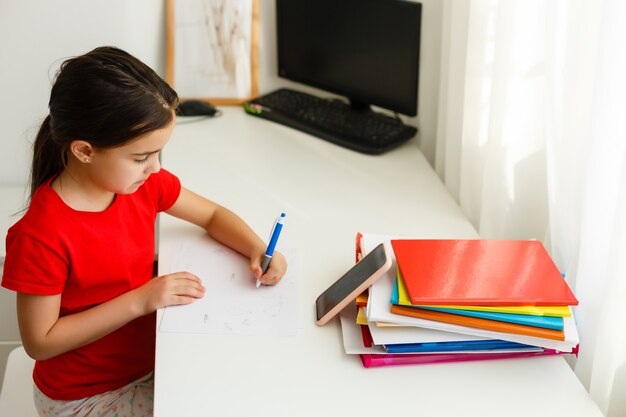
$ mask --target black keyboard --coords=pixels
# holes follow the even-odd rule
[[[405,125],[399,119],[372,111],[354,111],[349,104],[335,99],[324,99],[308,94],[289,89],[280,89],[250,101],[244,105],[245,111],[252,115],[276,122],[302,131],[347,148],[367,154],[380,154],[393,148],[408,140],[415,135],[418,130],[414,127]]]

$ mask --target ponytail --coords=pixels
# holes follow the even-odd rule
[[[51,123],[51,116],[48,115],[43,122],[36,137],[33,147],[33,156],[31,176],[30,195],[31,200],[38,187],[42,185],[49,178],[61,172],[65,164],[64,150],[55,141],[53,135],[53,129]]]

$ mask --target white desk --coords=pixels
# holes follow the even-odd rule
[[[383,156],[369,156],[355,153],[288,128],[246,115],[240,108],[225,108],[221,118],[178,126],[163,154],[163,166],[177,174],[187,187],[236,211],[265,239],[276,215],[281,211],[289,213],[279,246],[296,246],[301,252],[300,326],[296,337],[274,337],[157,333],[155,404],[155,417],[218,416],[377,416],[393,414],[424,416],[594,416],[601,414],[563,358],[550,357],[465,363],[363,369],[358,358],[344,354],[338,319],[321,328],[314,324],[314,302],[317,296],[353,264],[355,236],[358,231],[409,236],[473,238],[478,236],[419,151],[414,140]],[[163,215],[160,230],[160,271],[168,271],[168,247],[178,240],[199,238],[203,231]]]

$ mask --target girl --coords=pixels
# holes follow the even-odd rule
[[[234,213],[181,187],[178,178],[160,167],[158,155],[168,141],[174,127],[178,95],[154,71],[128,53],[112,47],[102,47],[62,63],[52,88],[49,104],[50,113],[43,122],[34,145],[30,203],[27,213],[7,232],[6,256],[2,285],[17,292],[17,310],[20,331],[25,350],[36,362],[33,374],[35,403],[41,416],[150,416],[152,412],[152,373],[154,364],[155,310],[165,306],[191,303],[205,294],[199,278],[187,272],[177,272],[152,279],[154,252],[154,225],[157,213],[163,211],[202,227],[215,239],[250,258],[251,286],[258,277],[266,285],[276,284],[286,272],[286,261],[280,253],[273,257],[269,269],[263,275],[260,264],[265,250],[264,242]]]

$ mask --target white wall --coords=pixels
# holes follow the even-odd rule
[[[0,138],[0,185],[27,183],[29,173],[32,141],[41,121],[47,114],[47,106],[52,78],[63,58],[81,54],[101,45],[112,45],[120,47],[137,56],[163,74],[165,60],[164,5],[163,1],[145,0],[116,0],[98,1],[64,0],[47,1],[35,0],[0,0],[0,38],[2,42],[0,49],[0,93],[0,124],[2,131]]]
[[[28,180],[32,141],[41,121],[47,114],[47,104],[52,77],[63,58],[80,54],[102,45],[114,45],[134,54],[164,76],[165,62],[165,8],[163,0],[113,0],[101,1],[67,0],[44,1],[38,0],[0,0],[0,37],[3,41],[0,50],[0,72],[0,125],[3,131],[0,137],[0,185],[13,184],[26,184]],[[422,35],[419,104],[419,116],[408,121],[419,128],[419,139],[422,150],[430,161],[434,161],[434,147],[438,102],[441,7],[439,0],[423,0]],[[262,94],[282,85],[295,85],[276,77],[275,14],[275,2],[271,0],[260,0],[261,8],[260,49],[260,89]]]

